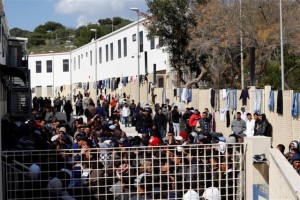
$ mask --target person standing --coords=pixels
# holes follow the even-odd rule
[[[251,113],[247,113],[246,129],[246,133],[247,137],[250,136],[254,136],[255,121],[252,117]]]
[[[232,127],[232,130],[233,134],[237,134],[238,135],[244,133],[244,132],[246,129],[246,122],[242,119],[241,118],[241,113],[239,112],[237,112],[236,117],[237,118],[233,119],[231,127]]]
[[[189,110],[191,109],[187,107],[185,112],[182,117],[182,119],[185,123],[185,128],[187,133],[190,134],[192,131],[192,129],[189,125],[189,120],[192,114],[193,113]]]
[[[122,116],[124,120],[125,127],[128,127],[129,126],[128,119],[130,114],[130,110],[127,103],[125,103],[122,109]]]
[[[206,112],[202,112],[202,116],[200,120],[199,118],[199,122],[201,130],[201,134],[203,134],[203,135],[208,137],[209,135],[210,137],[211,129],[211,125],[210,121],[211,121],[208,117]]]
[[[67,122],[70,122],[70,116],[73,111],[72,107],[71,102],[69,99],[65,104],[63,108],[66,114],[67,120]]]
[[[135,124],[136,109],[136,105],[133,99],[132,102],[129,106],[130,112],[130,116],[131,126],[134,126]]]
[[[105,113],[105,118],[108,118],[109,116],[109,103],[107,99],[106,98],[102,104],[102,107]]]
[[[154,119],[154,123],[156,126],[160,134],[160,138],[162,139],[165,138],[165,133],[167,120],[165,116],[162,112],[162,108],[159,108],[157,113],[155,114]]]
[[[189,125],[192,129],[192,132],[195,132],[198,120],[202,118],[201,117],[200,113],[198,109],[197,108],[194,112],[194,114],[192,114],[189,120]]]
[[[174,134],[177,136],[179,135],[180,131],[180,126],[179,121],[181,117],[181,115],[178,110],[178,107],[176,106],[174,106],[173,110],[171,112],[171,119],[173,126],[174,130]]]
[[[113,96],[110,103],[111,109],[111,116],[112,116],[115,110],[116,106],[116,101],[114,97]]]

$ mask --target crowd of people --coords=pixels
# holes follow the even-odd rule
[[[86,93],[84,97],[79,93],[75,101],[76,117],[75,121],[70,121],[70,115],[74,111],[69,99],[63,107],[67,116],[67,121],[56,119],[53,106],[46,104],[40,112],[45,113],[42,117],[38,116],[24,123],[3,124],[12,130],[9,143],[5,145],[6,149],[23,150],[35,150],[54,151],[56,154],[30,156],[30,159],[23,155],[22,160],[33,169],[29,174],[26,181],[37,184],[26,184],[26,187],[34,187],[36,192],[26,193],[29,197],[37,197],[45,194],[55,198],[68,199],[130,199],[200,199],[232,199],[243,198],[243,193],[241,189],[241,174],[243,170],[243,137],[261,135],[272,136],[272,127],[266,118],[265,114],[254,113],[254,119],[250,113],[244,116],[239,111],[231,123],[232,133],[227,139],[220,133],[213,132],[215,126],[213,116],[207,108],[201,112],[197,109],[188,108],[183,112],[179,111],[177,106],[172,106],[165,104],[152,106],[148,103],[142,106],[132,100],[130,104],[126,99],[99,99],[96,104]],[[300,162],[299,145],[298,141],[293,141],[286,156],[298,173],[300,172]],[[137,132],[137,136],[127,136],[125,132],[121,127],[122,122],[125,127],[134,126]],[[278,145],[279,149],[284,153],[284,145]],[[82,102],[77,109],[78,98]],[[85,123],[82,114],[87,118]]]

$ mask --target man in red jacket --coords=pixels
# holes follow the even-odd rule
[[[196,126],[199,119],[201,119],[201,117],[200,113],[198,109],[195,109],[194,114],[192,114],[189,120],[189,125],[192,129],[192,131],[195,131]]]

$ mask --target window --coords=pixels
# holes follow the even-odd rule
[[[136,34],[133,34],[132,39],[132,41],[136,41]]]
[[[139,34],[139,38],[140,44],[139,42],[140,48],[140,52],[143,52],[143,31],[140,31]]]
[[[80,69],[80,55],[78,55],[78,69]]]
[[[88,52],[86,52],[86,57],[88,57]]]
[[[158,77],[158,88],[164,88],[164,78],[162,77]]]
[[[92,65],[92,51],[90,51],[90,65]]]
[[[155,49],[155,38],[151,38],[150,43],[150,47],[151,51],[153,49]]]
[[[76,57],[74,57],[74,70],[76,70]]]
[[[36,86],[35,91],[36,91],[36,95],[34,96],[41,97],[42,95],[42,87],[40,86]]]
[[[109,60],[108,47],[108,43],[106,46],[106,62],[110,61]]]
[[[148,71],[148,60],[147,51],[145,51],[144,54],[145,68],[145,72],[147,75]]]
[[[127,57],[127,37],[126,37],[124,38],[123,39],[123,47],[124,49],[123,48],[124,56],[125,57]]]
[[[47,95],[48,97],[52,97],[53,95],[53,91],[52,86],[47,86]]]
[[[69,59],[63,59],[63,72],[69,72]]]
[[[36,61],[36,73],[41,73],[42,71],[41,66],[42,68],[41,64],[41,61]]]
[[[113,43],[110,43],[110,50],[111,56],[111,60],[113,60]]]
[[[122,39],[118,40],[118,58],[121,58],[121,40]]]
[[[102,61],[102,47],[100,47],[99,50],[99,62],[101,65]]]
[[[46,69],[47,73],[51,73],[52,71],[52,60],[47,60],[46,63]]]
[[[83,54],[81,54],[81,59],[83,59]]]

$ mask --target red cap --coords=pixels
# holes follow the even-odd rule
[[[182,132],[179,134],[185,141],[187,139],[188,135],[186,132]]]
[[[158,146],[160,141],[159,138],[155,137],[152,136],[149,141],[149,146]]]

